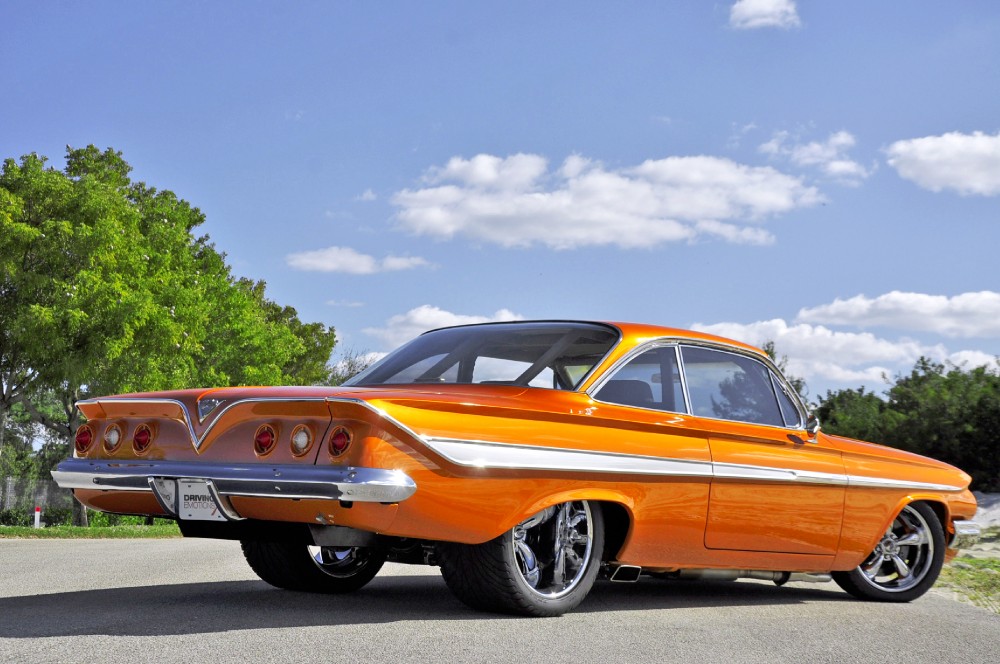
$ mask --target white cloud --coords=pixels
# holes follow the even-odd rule
[[[771,139],[758,147],[759,151],[772,156],[782,156],[799,166],[816,167],[827,176],[847,184],[854,184],[870,175],[871,171],[847,156],[847,152],[856,145],[856,140],[852,134],[843,130],[831,134],[826,140],[801,143],[792,140],[789,131],[775,132]]]
[[[356,201],[367,202],[371,202],[377,200],[377,196],[373,190],[369,188],[356,197]]]
[[[880,338],[870,333],[834,331],[824,326],[801,323],[789,325],[783,318],[745,324],[730,322],[711,324],[695,323],[694,329],[760,346],[769,341],[773,341],[779,354],[788,357],[788,373],[805,378],[808,383],[864,384],[869,387],[883,383],[882,376],[892,377],[898,373],[909,371],[921,355],[942,362],[950,362],[968,368],[985,365],[996,366],[993,356],[976,350],[950,351],[942,345],[927,345],[906,337],[895,340]]]
[[[389,256],[379,259],[347,247],[332,246],[327,248],[290,254],[286,257],[287,264],[296,269],[308,271],[335,272],[359,275],[365,275],[383,272],[404,270],[429,266],[429,262],[419,257],[407,257]]]
[[[382,340],[388,348],[395,348],[428,330],[457,325],[483,323],[488,322],[521,320],[522,316],[506,309],[499,310],[490,316],[456,314],[431,305],[422,305],[402,314],[395,315],[388,319],[385,326],[381,328],[367,328],[363,332]]]
[[[795,320],[802,322],[865,327],[879,326],[912,331],[927,331],[951,337],[1000,337],[1000,293],[991,291],[969,292],[950,297],[908,292],[894,291],[874,298],[859,295],[848,299],[837,299],[832,303],[800,310]]]
[[[898,141],[887,147],[888,163],[905,179],[912,181],[921,187],[936,192],[948,189],[963,195],[976,195],[991,196],[1000,194],[1000,132],[992,136],[978,131],[971,134],[952,132],[941,135]]]
[[[801,24],[794,0],[737,0],[730,9],[729,25],[734,28],[741,29],[752,29],[768,27],[775,27],[785,29],[799,27]]]
[[[634,167],[611,169],[578,155],[569,156],[555,171],[541,155],[519,154],[504,158],[482,154],[469,159],[454,157],[443,167],[430,169],[424,178],[425,188],[401,190],[392,197],[400,224],[414,233],[446,238],[462,235],[508,247],[525,247],[538,244],[560,249],[599,245],[615,245],[628,248],[653,246],[664,242],[691,241],[701,236],[721,236],[733,242],[763,243],[773,239],[769,233],[745,224],[816,204],[824,200],[818,190],[771,167],[754,167],[711,156],[672,157],[646,161]]]

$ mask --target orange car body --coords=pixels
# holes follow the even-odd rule
[[[804,408],[796,401],[802,420],[789,426],[754,424],[698,415],[618,404],[595,398],[595,387],[642,348],[682,345],[718,349],[753,358],[778,373],[762,351],[744,344],[690,331],[615,323],[618,339],[575,389],[549,389],[519,385],[418,383],[351,387],[224,388],[113,396],[80,402],[92,441],[54,473],[88,507],[109,512],[181,518],[152,487],[152,478],[183,467],[171,477],[198,477],[197,466],[228,469],[225,477],[211,485],[227,519],[337,526],[392,537],[477,544],[491,540],[547,507],[575,500],[613,505],[611,563],[664,571],[697,568],[822,572],[854,569],[868,556],[903,507],[919,500],[932,505],[946,531],[946,542],[957,543],[955,524],[972,518],[977,508],[966,473],[944,463],[895,449],[824,434],[807,428]],[[325,494],[308,488],[326,473],[337,488]],[[257,478],[243,490],[219,488],[239,486],[240,469]],[[279,484],[298,470],[308,471],[303,484]],[[262,431],[275,439],[271,447],[257,444]],[[117,427],[116,447],[110,448],[107,431]],[[336,433],[347,446],[342,452],[331,442]],[[275,490],[253,490],[271,479]],[[141,427],[146,447],[134,444]],[[365,479],[367,471],[380,471],[373,481]]]

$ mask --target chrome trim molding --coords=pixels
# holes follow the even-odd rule
[[[431,449],[452,462],[465,467],[507,469],[577,471],[605,473],[703,477],[712,477],[711,463],[644,456],[511,444],[438,438],[424,438],[424,443]]]
[[[845,474],[838,474],[778,468],[714,462],[714,477],[722,479],[733,479],[792,482],[841,486],[847,486],[850,482],[850,477]]]
[[[981,529],[980,525],[972,521],[956,520],[953,523],[955,533],[948,544],[947,548],[952,549],[959,549],[971,547],[979,541],[981,534]]]
[[[573,471],[633,475],[652,475],[769,482],[798,483],[866,488],[882,488],[949,491],[961,491],[965,487],[791,469],[667,458],[498,442],[417,436],[426,446],[453,463],[470,468]]]
[[[179,400],[164,398],[97,398],[78,401],[75,406],[95,404],[102,407],[105,403],[126,404],[165,404],[179,407],[184,416],[185,422],[191,442],[197,450],[198,446],[198,439],[190,412],[186,405]]]
[[[966,488],[964,486],[950,485],[891,479],[850,475],[849,480],[850,486],[872,488],[903,489],[923,490],[946,491],[960,491]]]
[[[236,465],[194,462],[147,461],[123,462],[72,458],[61,462],[51,474],[61,488],[153,492],[150,479],[202,479],[208,481],[223,499],[234,497],[260,497],[286,499],[311,499],[395,503],[409,498],[416,490],[416,484],[410,477],[399,471],[367,468],[248,464]]]
[[[199,437],[196,432],[190,411],[184,403],[178,400],[163,398],[102,398],[77,401],[77,406],[95,404],[103,407],[104,403],[111,404],[167,404],[179,407],[184,415],[185,422],[191,442],[195,450],[199,450],[206,439],[215,426],[228,411],[240,405],[250,403],[263,403],[274,402],[278,403],[297,402],[325,402],[327,397],[252,397],[234,401],[223,408]]]

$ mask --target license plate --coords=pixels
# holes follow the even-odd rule
[[[185,520],[222,521],[227,520],[208,488],[206,480],[177,480],[178,496],[178,518]]]

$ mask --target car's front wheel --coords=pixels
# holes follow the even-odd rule
[[[903,508],[882,537],[871,554],[856,568],[848,572],[833,572],[833,578],[845,591],[861,599],[890,602],[907,602],[922,596],[935,582],[943,565],[945,549],[944,532],[940,520],[932,508],[924,503],[914,503]]]
[[[385,562],[385,552],[379,549],[362,547],[324,547],[278,542],[242,541],[242,550],[249,565],[261,579],[276,587],[289,590],[326,593],[344,593],[358,590],[374,578]]]
[[[585,501],[575,501],[552,506],[534,515],[493,540],[477,545],[442,543],[437,548],[443,577],[451,590],[463,602],[474,609],[534,616],[556,616],[575,608],[586,596],[592,587],[599,570],[604,539],[603,516],[600,508]]]

